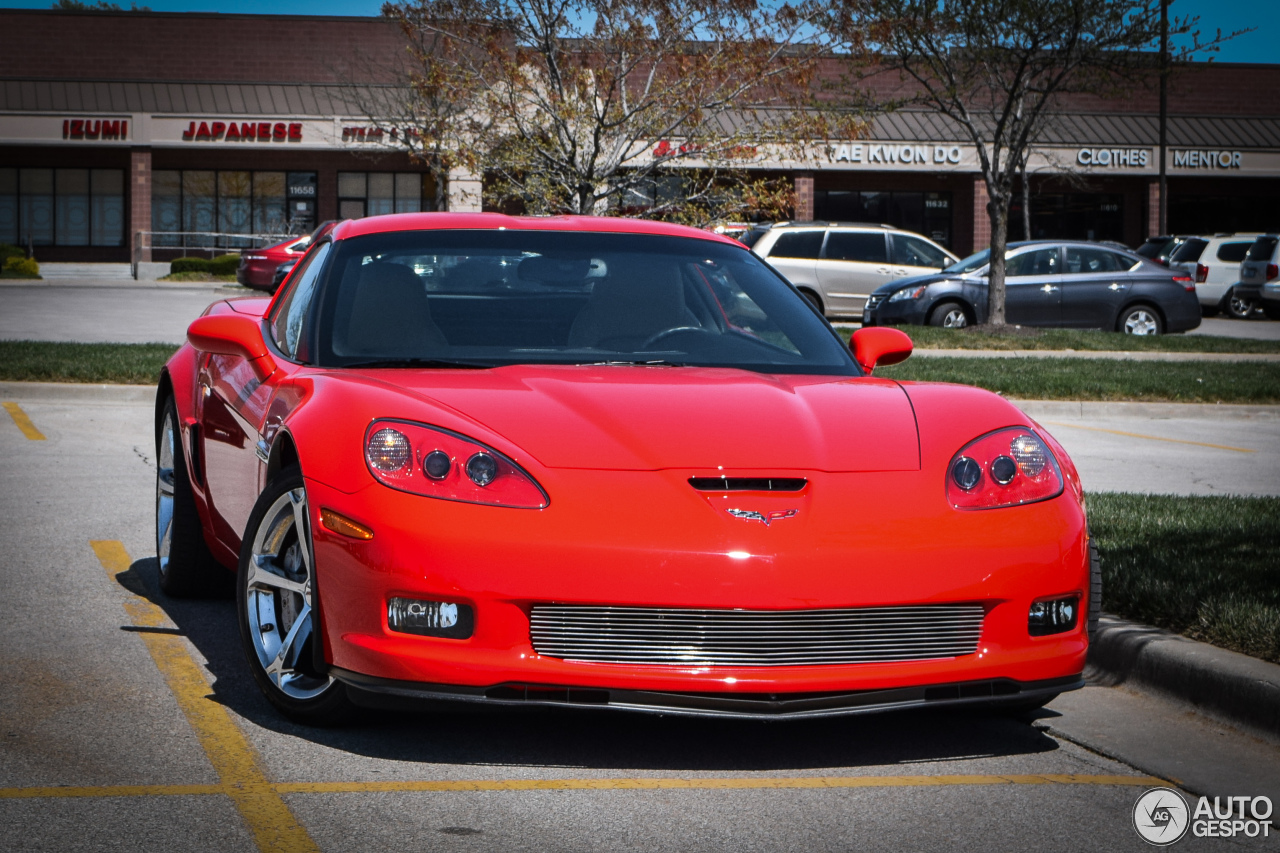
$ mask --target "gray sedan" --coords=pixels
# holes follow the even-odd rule
[[[1006,256],[1006,321],[1018,325],[1105,329],[1143,335],[1187,331],[1200,325],[1201,314],[1193,280],[1182,271],[1171,271],[1126,250],[1085,242],[1028,241],[1009,244]],[[908,324],[959,327],[986,322],[989,250],[981,251],[936,274],[897,280],[878,288],[868,300],[863,316],[864,325]]]

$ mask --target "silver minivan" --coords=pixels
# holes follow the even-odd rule
[[[947,250],[923,236],[887,225],[829,222],[776,223],[752,243],[751,248],[797,287],[820,311],[829,316],[851,315],[860,316],[868,296],[881,285],[897,279],[935,273],[959,260]]]

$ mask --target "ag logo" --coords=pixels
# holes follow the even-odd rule
[[[1138,800],[1133,809],[1133,826],[1144,841],[1157,846],[1167,846],[1180,840],[1187,832],[1189,825],[1189,810],[1186,802],[1180,793],[1170,788],[1158,787],[1147,790]]]

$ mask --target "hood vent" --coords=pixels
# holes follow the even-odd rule
[[[797,492],[802,490],[808,481],[804,478],[712,477],[691,477],[689,482],[696,490],[714,492],[755,491],[780,492]]]

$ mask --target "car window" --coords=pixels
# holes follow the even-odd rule
[[[308,354],[302,345],[304,321],[315,292],[315,286],[325,258],[330,250],[331,243],[326,242],[319,245],[314,251],[299,262],[303,267],[293,278],[293,283],[289,291],[284,297],[275,313],[272,324],[273,338],[280,351],[294,361],[309,362]]]
[[[895,232],[892,236],[893,255],[892,262],[899,265],[931,268],[936,270],[950,263],[950,259],[941,249],[920,238]]]
[[[1011,276],[1032,276],[1052,275],[1060,273],[1059,262],[1059,255],[1057,247],[1052,247],[1033,251],[1027,251],[1007,260],[1006,275]]]
[[[1199,260],[1205,248],[1208,244],[1208,241],[1200,238],[1190,238],[1181,244],[1168,259],[1172,262],[1194,262]]]
[[[828,260],[833,260],[883,263],[887,261],[886,233],[881,232],[833,231],[829,232],[824,257]]]
[[[781,234],[769,253],[769,257],[807,259],[815,259],[819,258],[825,232],[820,230],[810,231],[789,231]]]
[[[990,249],[983,249],[946,268],[945,272],[952,273],[961,274],[974,272],[986,266],[988,262],[990,253]]]
[[[410,367],[490,367],[519,364],[571,365],[630,363],[727,367],[769,373],[857,375],[846,345],[786,282],[746,248],[695,238],[590,232],[430,230],[365,235],[336,243],[323,291],[318,336],[302,329],[303,338],[315,337],[320,347],[316,362],[323,366]]]
[[[1217,260],[1232,263],[1238,263],[1244,260],[1253,242],[1231,242],[1222,244],[1217,248],[1216,256]]]
[[[1105,250],[1068,246],[1065,253],[1065,271],[1069,274],[1104,273],[1127,270],[1134,264],[1114,253]]]
[[[1270,261],[1273,252],[1280,239],[1274,236],[1263,236],[1257,238],[1249,249],[1246,258],[1250,261]]]

